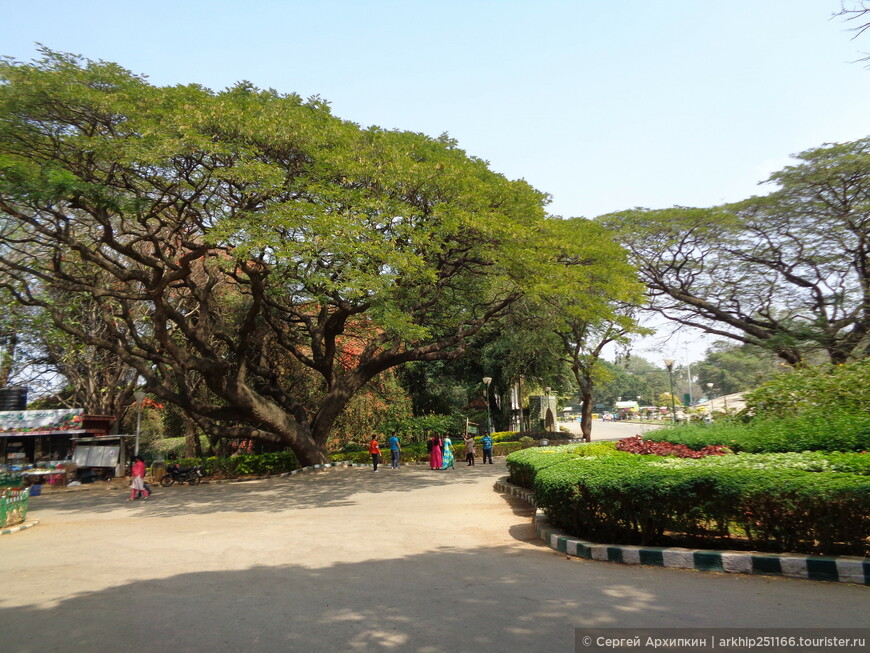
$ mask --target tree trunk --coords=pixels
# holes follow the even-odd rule
[[[188,419],[184,419],[185,443],[185,453],[186,457],[201,458],[203,454],[197,425]]]
[[[585,383],[581,385],[580,393],[580,397],[582,401],[581,414],[581,431],[583,440],[587,442],[591,442],[592,419],[593,406],[592,399],[592,383]]]
[[[299,438],[294,446],[290,446],[302,467],[329,463],[330,459],[325,447],[321,448],[314,444],[313,439],[309,438]]]

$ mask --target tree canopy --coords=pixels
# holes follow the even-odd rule
[[[779,187],[771,194],[720,207],[706,208],[636,209],[601,217],[629,248],[649,291],[650,309],[681,324],[772,351],[792,365],[820,356],[835,363],[867,355],[870,320],[870,138],[842,144],[830,144],[798,154],[798,163],[773,174],[768,180]]]
[[[594,242],[563,242],[556,222],[545,215],[546,196],[523,181],[511,181],[490,170],[484,161],[465,154],[451,138],[357,126],[332,115],[326,102],[240,84],[218,93],[196,85],[158,87],[112,63],[91,61],[45,50],[40,61],[0,63],[0,285],[22,305],[37,307],[76,341],[107,352],[135,370],[147,391],[182,408],[207,432],[258,438],[290,446],[304,463],[324,461],[328,433],[352,398],[381,372],[408,362],[443,360],[459,357],[484,325],[503,316],[520,297],[562,286],[593,295],[614,278],[606,272],[613,250]],[[89,322],[73,319],[77,298],[88,298]]]

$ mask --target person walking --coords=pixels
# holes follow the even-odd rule
[[[374,472],[377,472],[381,453],[379,448],[379,444],[377,439],[377,435],[372,435],[371,442],[370,441],[369,451],[372,457],[373,467]]]
[[[492,457],[492,450],[493,442],[491,437],[488,432],[482,439],[481,442],[482,446],[483,464],[486,464],[488,459],[490,464],[493,464]]]
[[[442,448],[443,444],[439,436],[433,434],[429,440],[427,446],[430,453],[430,468],[434,470],[440,470],[443,464],[442,453]]]
[[[466,448],[466,461],[469,466],[475,466],[475,439],[473,435],[467,434],[464,441]]]
[[[442,443],[442,465],[441,469],[455,469],[455,460],[454,451],[451,438],[449,436],[445,436]]]
[[[399,459],[401,447],[398,437],[394,434],[388,439],[388,443],[391,455],[391,469],[399,469]]]
[[[135,456],[131,471],[131,495],[126,501],[134,501],[137,497],[137,493],[142,496],[143,500],[147,500],[150,496],[150,492],[146,487],[144,481],[146,470],[146,466],[143,459],[139,455]]]

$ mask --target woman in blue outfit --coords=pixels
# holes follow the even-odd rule
[[[452,442],[449,436],[445,436],[443,439],[443,443],[442,460],[443,458],[442,470],[450,468],[455,469],[454,463],[455,457]]]

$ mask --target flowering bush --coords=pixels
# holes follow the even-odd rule
[[[811,472],[842,472],[861,475],[870,475],[870,454],[865,453],[813,452],[800,452],[761,454],[738,453],[723,459],[704,460],[700,459],[693,460],[674,458],[666,458],[660,461],[651,462],[650,466],[665,467],[692,465],[696,467],[771,470],[793,469]]]
[[[617,450],[638,454],[647,454],[663,456],[674,456],[681,458],[697,459],[709,456],[719,456],[732,453],[729,448],[721,445],[708,445],[701,449],[696,451],[682,444],[674,444],[670,442],[645,440],[640,434],[620,441],[615,445]]]

